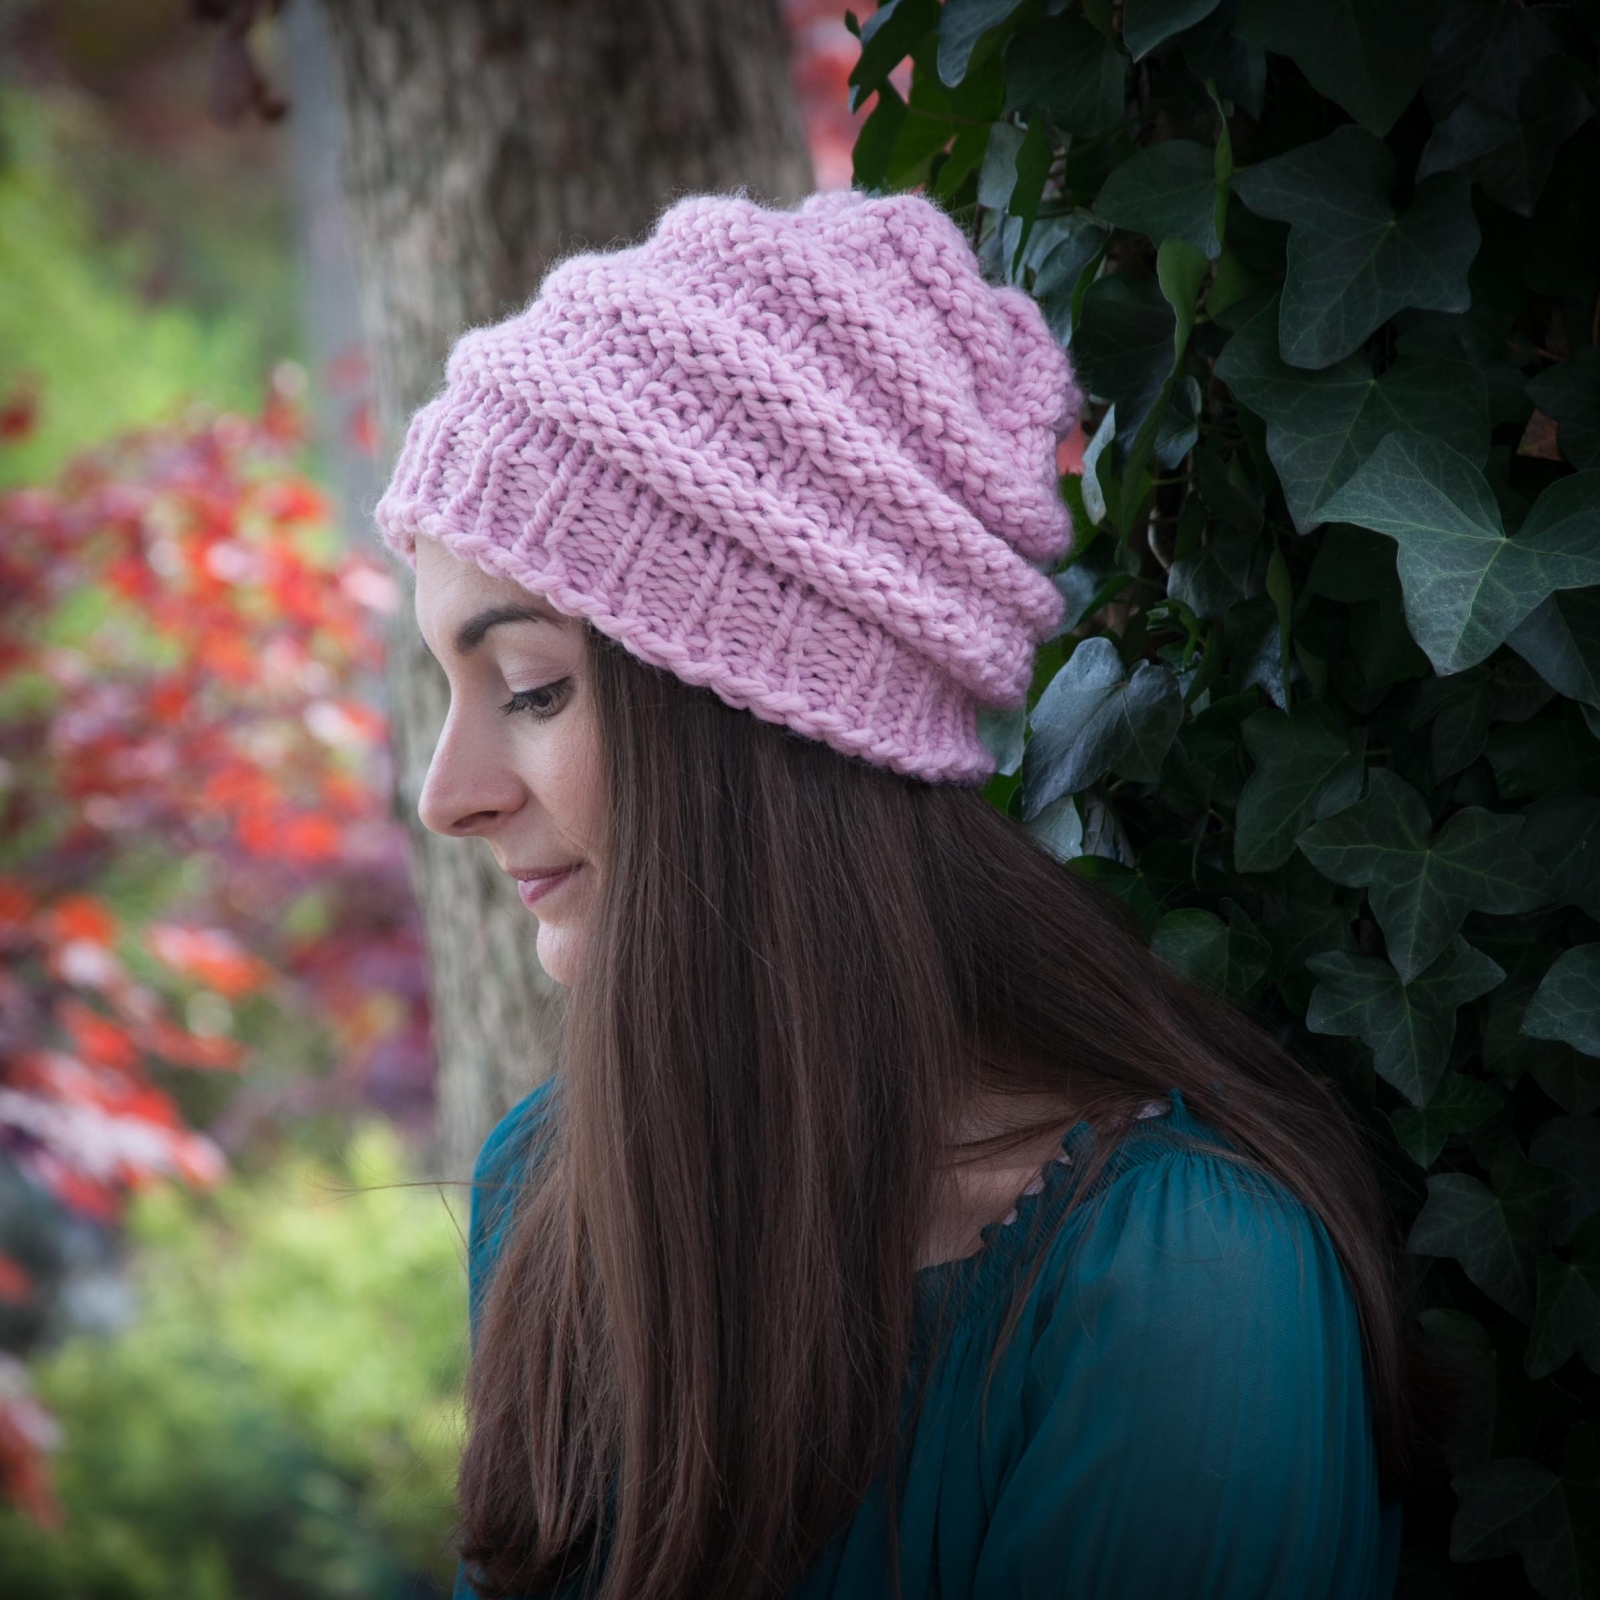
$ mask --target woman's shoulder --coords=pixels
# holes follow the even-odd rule
[[[1074,1203],[1075,1216],[1052,1237],[1037,1282],[1052,1311],[1080,1334],[1114,1336],[1118,1326],[1138,1327],[1146,1350],[1158,1336],[1167,1336],[1184,1349],[1202,1350],[1207,1340],[1249,1333],[1251,1338],[1294,1338],[1313,1330],[1345,1347],[1358,1329],[1356,1304],[1329,1233],[1314,1209],[1275,1177],[1247,1161],[1173,1092],[1160,1113],[1136,1123],[1093,1186]]]
[[[1381,1503],[1357,1309],[1322,1222],[1285,1185],[1245,1164],[1174,1095],[1168,1113],[1138,1125],[1047,1244],[1010,1394],[1014,1408],[994,1430],[1006,1482],[985,1534],[983,1592],[1101,1592],[1114,1572],[1116,1592],[1124,1596],[1282,1594],[1364,1599],[1392,1590],[1398,1512]],[[1068,1523],[1092,1531],[1064,1546],[1059,1530]],[[1161,1508],[1161,1538],[1149,1537],[1148,1507]]]
[[[1062,1228],[1052,1239],[1039,1281],[1053,1320],[1072,1339],[1111,1339],[1134,1334],[1146,1361],[1206,1360],[1208,1350],[1257,1346],[1267,1340],[1300,1350],[1306,1380],[1360,1361],[1359,1319],[1352,1292],[1329,1234],[1315,1210],[1276,1178],[1243,1159],[1223,1136],[1189,1111],[1179,1091],[1171,1093],[1162,1114],[1142,1119],[1126,1137],[1093,1189],[1078,1199],[1076,1225]]]

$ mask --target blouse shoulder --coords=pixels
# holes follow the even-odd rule
[[[1233,1158],[1220,1138],[1188,1116],[1176,1095],[1173,1114],[1137,1128],[1096,1193],[1085,1198],[1082,1226],[1060,1231],[1042,1273],[1023,1378],[1019,1443],[984,1544],[993,1594],[1116,1593],[1124,1597],[1293,1595],[1362,1600],[1383,1592],[1393,1533],[1379,1498],[1376,1455],[1357,1308],[1330,1238],[1317,1216],[1279,1184]],[[1151,1512],[1158,1513],[1161,1538],[1148,1537]],[[1088,1534],[1064,1539],[1068,1523]]]
[[[554,1108],[556,1077],[544,1080],[509,1109],[494,1126],[484,1140],[474,1164],[473,1181],[475,1186],[503,1181],[509,1169],[516,1167],[528,1153],[532,1141],[550,1122]]]
[[[1222,1137],[1189,1114],[1176,1095],[1171,1115],[1138,1124],[1096,1191],[1084,1199],[1083,1227],[1059,1243],[1054,1264],[1061,1288],[1071,1292],[1077,1315],[1115,1315],[1125,1302],[1143,1314],[1181,1306],[1186,1325],[1198,1314],[1217,1321],[1246,1316],[1296,1320],[1310,1315],[1342,1323],[1355,1309],[1331,1240],[1319,1217],[1277,1180],[1237,1157]]]

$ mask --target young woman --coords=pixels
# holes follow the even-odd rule
[[[1026,295],[987,285],[961,232],[928,201],[832,192],[785,213],[723,196],[679,201],[641,246],[565,260],[522,314],[459,341],[440,396],[418,413],[377,520],[415,571],[418,626],[451,682],[451,707],[418,808],[436,833],[485,841],[537,919],[540,961],[568,991],[561,1066],[490,1134],[476,1168],[471,1227],[470,1434],[460,1480],[462,1597],[595,1593],[607,1600],[752,1600],[766,1596],[1117,1600],[1375,1600],[1394,1588],[1402,1484],[1418,1437],[1394,1242],[1361,1140],[1328,1086],[1286,1057],[1257,1024],[1163,969],[1104,898],[983,801],[979,709],[1023,703],[1037,643],[1061,626],[1061,601],[1045,572],[1070,539],[1054,453],[1080,402],[1069,367]]]

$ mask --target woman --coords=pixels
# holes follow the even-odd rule
[[[459,341],[441,394],[417,415],[377,520],[415,572],[418,624],[453,693],[418,809],[436,833],[484,839],[538,920],[538,955],[568,995],[561,1067],[494,1129],[477,1164],[471,1230],[470,1434],[461,1476],[461,1596],[746,1597],[1377,1597],[1393,1589],[1401,1484],[1416,1436],[1392,1240],[1362,1144],[1328,1088],[1285,1057],[1257,1025],[1159,966],[1110,903],[984,802],[979,710],[1023,703],[1037,644],[1061,626],[1061,599],[1044,573],[1071,538],[1053,463],[1080,402],[1069,367],[1025,294],[988,287],[956,226],[924,199],[826,193],[784,212],[721,196],[679,201],[641,246],[565,260],[522,314]]]

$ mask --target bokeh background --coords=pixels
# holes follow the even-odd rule
[[[276,9],[170,0],[60,0],[0,7],[0,1559],[0,1595],[23,1597],[423,1596],[447,1593],[454,1564],[447,1547],[465,1341],[462,1191],[438,1179],[433,1043],[421,935],[389,750],[383,639],[403,596],[368,524],[382,455],[338,173],[340,135],[332,53],[307,0]],[[844,82],[860,50],[838,5],[789,0],[790,67],[818,187],[848,183],[856,126]]]

